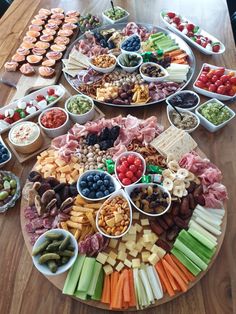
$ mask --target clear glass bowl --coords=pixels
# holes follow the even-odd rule
[[[4,176],[8,176],[12,179],[16,180],[17,183],[16,192],[10,201],[2,206],[0,206],[0,213],[4,213],[5,212],[10,208],[14,207],[16,202],[19,198],[21,194],[20,182],[18,177],[10,171],[6,171],[0,170],[0,174],[3,174]]]

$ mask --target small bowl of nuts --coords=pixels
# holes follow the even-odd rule
[[[171,196],[168,190],[162,186],[157,184],[151,183],[141,183],[125,187],[125,191],[128,195],[131,203],[137,210],[144,214],[148,216],[154,216],[152,217],[160,216],[167,212],[171,205]]]
[[[156,63],[152,62],[146,62],[142,64],[139,70],[140,70],[140,73],[143,79],[148,82],[157,82],[165,80],[169,75],[166,69]]]
[[[126,193],[121,189],[117,191],[104,202],[97,213],[96,220],[96,226],[100,233],[109,238],[119,238],[125,235],[129,231],[132,221],[132,209]]]
[[[115,69],[117,60],[115,56],[111,54],[105,54],[94,57],[92,57],[89,61],[90,65],[95,71],[103,73],[109,73],[113,71]]]

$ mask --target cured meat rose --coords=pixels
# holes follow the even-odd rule
[[[79,242],[79,249],[80,253],[85,254],[91,256],[93,256],[104,249],[106,244],[106,238],[102,235],[98,233],[95,233],[95,234],[87,236],[85,240]]]

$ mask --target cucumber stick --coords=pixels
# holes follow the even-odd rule
[[[173,247],[171,251],[171,252],[186,268],[195,276],[197,276],[201,271],[201,269],[195,264],[186,256],[180,251],[177,248]]]
[[[92,294],[92,299],[97,301],[101,300],[103,287],[104,276],[104,272],[102,268],[99,273],[98,278],[95,289],[93,296]]]
[[[80,279],[77,287],[77,291],[81,292],[85,292],[87,293],[89,286],[93,276],[96,259],[91,257],[86,257],[85,259],[81,273]]]
[[[86,292],[76,291],[75,294],[76,297],[83,300],[87,300],[88,298],[87,293]]]
[[[211,225],[201,218],[199,217],[197,217],[196,216],[195,221],[208,231],[214,234],[215,235],[220,235],[221,233],[222,232]]]
[[[207,268],[207,264],[197,255],[190,249],[177,238],[175,242],[174,243],[174,247],[176,247],[178,249],[183,253],[190,259],[200,268],[203,270],[206,270]]]
[[[205,260],[204,258],[206,258],[206,261],[204,262],[208,263],[214,254],[215,253],[215,249],[211,250],[206,247],[193,237],[185,230],[181,230],[181,231],[178,236],[179,239],[196,254],[202,259]],[[207,261],[208,259],[208,262]]]
[[[189,233],[200,242],[204,245],[210,249],[212,249],[216,247],[216,244],[212,241],[210,240],[202,234],[195,230],[191,228],[188,229],[188,233]]]
[[[81,272],[85,258],[85,255],[79,254],[75,262],[69,271],[63,288],[63,294],[73,295],[75,291]]]
[[[192,219],[191,219],[189,223],[189,227],[199,232],[209,239],[210,240],[216,244],[217,244],[217,238],[201,226]]]
[[[99,275],[100,272],[102,267],[102,264],[98,263],[100,262],[95,262],[94,270],[92,279],[89,286],[87,293],[87,294],[91,296],[94,295],[95,290],[97,283],[97,282]]]

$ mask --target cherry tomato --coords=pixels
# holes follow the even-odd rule
[[[123,185],[130,185],[132,183],[130,179],[129,178],[125,178],[121,181]]]
[[[134,165],[130,165],[129,168],[129,170],[133,172],[134,173],[137,171],[137,167]]]
[[[141,171],[143,170],[137,170],[136,175],[139,179],[141,177],[143,172]]]
[[[135,159],[135,156],[133,155],[129,155],[127,158],[127,160],[129,164],[133,164]]]
[[[142,163],[141,159],[137,158],[135,158],[134,163],[135,166],[140,166]]]
[[[121,163],[127,160],[127,157],[126,156],[122,156],[119,160]]]
[[[228,80],[225,85],[226,89],[226,92],[228,92],[232,89],[232,85]]]
[[[234,96],[235,95],[235,91],[232,89],[230,90],[226,93],[230,96]]]
[[[120,172],[125,173],[126,173],[127,169],[127,167],[126,167],[122,164],[120,167]]]
[[[133,176],[133,172],[131,171],[127,171],[126,173],[126,177],[131,179]]]
[[[139,179],[135,176],[133,176],[131,180],[132,182],[133,183],[137,181]]]
[[[211,82],[214,83],[218,80],[218,77],[215,75],[213,75],[211,79]]]
[[[221,80],[217,80],[215,83],[215,86],[218,87],[222,84]]]
[[[205,86],[205,85],[202,81],[198,80],[199,81],[196,81],[195,85],[200,88],[204,88]]]
[[[210,83],[209,81],[205,83],[205,86],[209,89],[210,84],[211,86],[211,81]]]
[[[224,68],[220,68],[216,70],[215,71],[215,75],[219,77],[221,77],[224,73],[225,69]]]
[[[210,80],[214,75],[215,74],[212,70],[208,72],[207,76]]]
[[[207,89],[211,92],[215,92],[217,88],[215,85],[216,84],[210,84],[209,88]]]
[[[129,166],[129,164],[127,160],[125,161],[123,161],[122,165],[124,165],[127,169]]]
[[[230,76],[226,75],[222,75],[220,79],[222,82],[222,83],[226,83],[230,78]]]
[[[217,93],[222,94],[224,94],[226,90],[226,87],[224,85],[220,85],[217,89]]]
[[[118,176],[119,180],[122,181],[125,177],[124,173],[119,173]]]
[[[208,66],[204,66],[203,71],[209,72],[210,71],[210,67]]]
[[[199,80],[205,83],[208,81],[208,77],[206,75],[202,74],[201,74],[199,78]]]
[[[117,166],[116,170],[118,174],[119,173],[121,172],[121,165]]]
[[[236,85],[236,77],[231,77],[230,80],[230,82],[234,85]]]

